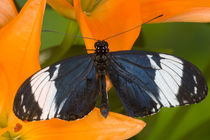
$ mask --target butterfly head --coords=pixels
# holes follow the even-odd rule
[[[100,41],[102,40],[98,40],[94,45],[96,49],[95,52],[97,54],[101,54],[101,55],[105,54],[109,52],[108,43],[104,40]]]

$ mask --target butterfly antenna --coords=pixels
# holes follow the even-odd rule
[[[93,38],[88,37],[76,36],[65,33],[60,32],[51,30],[42,30],[42,32],[47,32],[56,33],[69,36],[71,37],[75,37],[80,38],[94,40],[98,40]]]
[[[163,16],[163,14],[162,14],[158,16],[152,19],[151,19],[148,21],[140,25],[138,25],[130,29],[117,34],[111,36],[103,40],[108,40],[109,39],[120,35],[128,32],[138,28],[142,26],[144,24],[146,24],[154,20]]]

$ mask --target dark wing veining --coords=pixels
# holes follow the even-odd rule
[[[98,80],[96,76],[96,70],[94,64],[94,58],[92,54],[88,55],[85,55],[74,57],[67,59],[45,68],[39,71],[26,80],[23,84],[19,89],[16,95],[13,108],[14,112],[20,119],[29,121],[38,120],[44,120],[54,118],[59,118],[65,120],[74,120],[83,117],[89,113],[95,106],[99,91],[98,90]]]
[[[114,52],[110,53],[109,58],[109,65],[107,69],[109,77],[119,96],[123,104],[128,115],[135,117],[144,116],[152,114],[157,112],[162,107],[172,107],[190,104],[198,103],[206,97],[208,91],[207,84],[203,76],[199,70],[192,64],[180,58],[171,55],[165,54],[161,54],[152,52],[138,51],[123,51],[119,52]]]

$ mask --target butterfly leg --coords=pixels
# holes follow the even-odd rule
[[[105,74],[99,74],[99,84],[101,96],[101,100],[100,109],[101,114],[106,118],[108,116],[109,112],[108,96],[106,89],[106,81]]]

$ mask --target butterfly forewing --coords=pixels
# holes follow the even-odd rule
[[[96,76],[96,70],[94,64],[94,59],[93,55],[83,55],[81,56],[73,57],[60,62],[45,68],[39,71],[26,80],[17,92],[14,103],[14,112],[20,119],[29,121],[38,120],[44,120],[54,118],[59,118],[65,120],[74,120],[83,117],[89,113],[95,106],[99,91],[98,84],[98,80]]]
[[[180,58],[171,55],[165,54],[161,54],[152,52],[138,51],[123,51],[119,52],[114,52],[110,53],[109,58],[109,64],[107,68],[108,73],[109,77],[119,96],[123,104],[128,115],[135,117],[144,116],[152,114],[157,112],[162,107],[172,107],[184,105],[189,104],[197,103],[204,99],[207,94],[207,85],[205,80],[200,71],[192,64]]]

